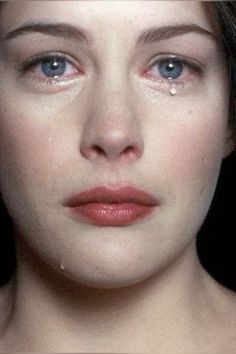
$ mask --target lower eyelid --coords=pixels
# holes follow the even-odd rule
[[[77,91],[82,89],[84,85],[84,80],[79,76],[76,77],[71,79],[40,79],[35,76],[36,75],[31,75],[27,78],[23,78],[23,82],[24,88],[27,92],[38,94],[44,94],[48,95],[52,94],[52,95],[60,93],[65,91],[66,90],[75,88],[76,90]]]
[[[196,73],[196,69],[194,69],[189,66],[185,64],[183,64],[183,71],[180,76],[179,76],[175,79],[171,79],[171,80],[175,81],[183,80],[183,76],[187,76],[186,71],[191,73],[189,75],[195,74]],[[156,71],[155,69],[156,73],[157,74],[153,74],[151,73],[154,67],[159,65],[159,63],[156,64],[155,64],[151,67],[149,67],[146,71],[144,75],[147,77],[149,75],[153,77],[155,80],[155,75],[159,77],[163,80],[168,80],[168,78],[164,78],[163,75],[162,77],[157,67]]]
[[[65,73],[60,76],[56,77],[57,76],[47,76],[42,72],[40,66],[40,62],[39,64],[35,63],[37,64],[32,64],[31,67],[21,70],[21,77],[26,80],[31,80],[32,84],[37,85],[37,84],[42,85],[42,84],[49,85],[58,85],[69,84],[76,80],[81,80],[84,74],[84,72],[83,72],[77,68],[72,66],[71,72],[69,73]]]
[[[204,64],[201,62],[196,60],[189,57],[184,56],[180,54],[168,53],[159,53],[152,58],[147,67],[143,70],[142,71],[142,76],[146,76],[146,77],[150,76],[150,78],[153,76],[154,78],[155,80],[155,73],[152,75],[152,70],[155,70],[152,68],[158,67],[161,63],[166,62],[166,63],[170,62],[174,62],[182,64],[183,70],[185,73],[186,71],[190,73],[188,76],[198,75],[200,76],[204,74],[206,68]],[[158,72],[158,68],[154,71],[156,71],[156,75],[164,80],[166,79]],[[181,77],[182,80],[183,75],[181,75],[181,76],[175,80],[180,80]]]
[[[200,86],[200,80],[204,78],[205,73],[201,70],[197,68],[190,68],[190,73],[185,74],[176,79],[166,79],[161,77],[160,75],[157,77],[150,75],[144,75],[143,79],[145,80],[145,85],[150,88],[156,91],[169,94],[170,90],[173,85],[178,89],[178,94],[187,94],[196,90],[201,87]]]
[[[47,76],[42,72],[42,68],[40,67],[42,64],[43,63],[39,63],[34,66],[30,68],[32,69],[28,70],[32,72],[35,70],[35,72],[38,68],[38,75],[40,75],[39,71],[40,72],[41,70],[41,75],[45,75],[46,78]],[[78,69],[73,67],[74,66],[69,63],[67,63],[67,67],[69,64],[70,66],[74,72],[75,73],[77,74],[78,73]],[[72,75],[70,74],[65,73],[61,75],[65,77],[69,77]],[[53,76],[51,77],[47,77],[49,78],[53,78]]]
[[[141,81],[145,86],[146,87],[154,92],[164,94],[169,96],[170,94],[170,89],[174,86],[177,90],[177,96],[182,95],[186,95],[197,92],[202,89],[202,85],[200,85],[201,81],[201,76],[200,74],[196,74],[192,73],[194,74],[189,74],[189,76],[185,78],[181,79],[172,79],[170,80],[159,77],[157,78],[148,77],[143,76],[141,77],[142,81]]]

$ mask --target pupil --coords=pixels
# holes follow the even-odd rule
[[[170,72],[174,69],[174,67],[173,63],[169,63],[167,66],[166,70]]]
[[[171,59],[172,60],[163,60],[163,61],[159,63],[159,73],[163,78],[170,79],[175,79],[179,77],[182,74],[183,70],[183,65],[180,61]]]
[[[42,72],[46,75],[45,76],[51,77],[60,76],[64,74],[66,69],[66,64],[64,59],[56,58],[54,58],[44,59],[41,65]]]

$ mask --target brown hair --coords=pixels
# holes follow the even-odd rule
[[[228,62],[229,71],[230,79],[230,97],[229,118],[229,122],[232,128],[235,147],[236,147],[236,1],[214,1],[213,4],[215,8],[216,17],[221,29],[221,41],[222,41]]]

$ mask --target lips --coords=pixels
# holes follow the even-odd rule
[[[73,195],[66,201],[65,206],[69,208],[70,213],[76,218],[84,222],[101,226],[124,226],[132,224],[139,220],[144,218],[151,214],[153,211],[159,204],[158,200],[148,193],[132,186],[126,186],[111,188],[101,186],[81,192]]]

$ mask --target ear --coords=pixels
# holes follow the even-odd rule
[[[234,127],[228,127],[227,133],[225,141],[224,149],[223,158],[227,158],[236,148],[236,134],[235,129],[232,128]]]

